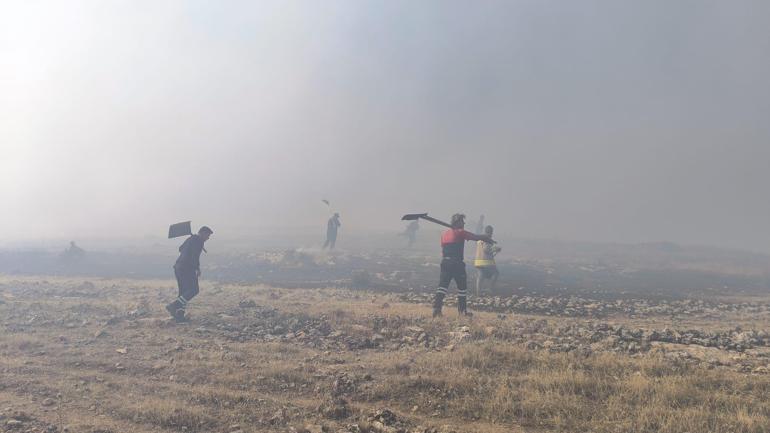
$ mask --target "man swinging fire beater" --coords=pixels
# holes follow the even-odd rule
[[[481,241],[494,243],[490,236],[474,234],[464,230],[465,222],[465,214],[454,214],[451,219],[451,228],[443,233],[441,239],[442,252],[443,256],[440,267],[440,280],[433,304],[433,317],[442,316],[443,301],[446,295],[450,283],[454,278],[458,291],[458,299],[457,303],[459,315],[472,315],[467,310],[467,278],[464,260],[464,247],[465,241]]]
[[[166,309],[177,322],[186,322],[185,310],[188,303],[199,291],[200,263],[200,256],[205,243],[213,232],[209,227],[204,226],[199,229],[198,234],[194,234],[188,237],[185,241],[179,248],[180,254],[174,266],[174,270],[178,285],[178,298],[166,306]]]

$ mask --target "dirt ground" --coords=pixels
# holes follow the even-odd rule
[[[716,321],[708,312],[687,317],[646,316],[570,317],[478,310],[472,318],[461,318],[447,305],[444,318],[430,319],[430,305],[399,295],[335,289],[294,289],[203,282],[200,296],[191,303],[189,324],[174,324],[162,307],[175,296],[175,284],[169,280],[131,280],[0,276],[0,431],[17,432],[418,432],[532,432],[557,431],[770,432],[770,357],[766,300],[751,300],[760,310],[725,310]],[[687,330],[698,328],[714,334],[688,337]],[[679,339],[662,338],[664,328]],[[650,329],[660,330],[652,337],[640,335]]]

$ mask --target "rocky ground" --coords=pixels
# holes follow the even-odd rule
[[[175,294],[172,281],[2,277],[0,287],[0,432],[141,432],[160,431],[227,432],[286,431],[325,432],[576,431],[636,431],[648,418],[618,430],[609,427],[623,424],[611,416],[634,408],[617,406],[643,382],[651,394],[679,396],[658,379],[665,376],[687,381],[707,377],[724,384],[720,390],[750,412],[731,415],[730,405],[703,425],[698,420],[662,423],[660,431],[685,431],[701,425],[724,427],[724,431],[762,432],[761,421],[770,420],[770,407],[757,396],[770,390],[770,300],[759,298],[735,300],[603,300],[574,297],[540,297],[526,295],[472,298],[473,318],[458,318],[450,297],[444,319],[430,319],[430,294],[414,293],[383,294],[342,289],[280,289],[267,286],[203,284],[201,295],[192,303],[190,324],[172,324],[162,307]],[[541,389],[548,383],[573,399],[553,402],[553,390]],[[584,415],[588,409],[603,408],[606,418]]]

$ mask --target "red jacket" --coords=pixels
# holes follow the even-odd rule
[[[443,257],[462,261],[464,258],[464,247],[465,241],[473,239],[471,233],[459,228],[447,230],[443,233],[441,239],[442,253]]]

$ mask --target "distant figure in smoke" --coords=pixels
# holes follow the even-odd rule
[[[201,252],[204,251],[204,244],[213,232],[209,227],[204,226],[199,229],[198,234],[194,234],[187,238],[179,248],[180,254],[174,266],[174,270],[178,285],[178,298],[174,301],[166,306],[166,309],[177,322],[183,322],[187,320],[185,316],[185,309],[190,300],[199,293],[200,261]]]
[[[61,253],[61,259],[68,262],[72,262],[82,260],[85,256],[85,250],[79,247],[75,243],[75,241],[71,241],[69,247]]]
[[[477,235],[464,230],[465,222],[465,214],[454,214],[451,219],[452,228],[442,233],[441,242],[443,258],[440,267],[440,280],[433,304],[433,317],[441,316],[443,303],[450,283],[454,279],[458,289],[458,300],[457,304],[460,315],[472,315],[467,310],[467,277],[464,260],[464,242],[470,240],[494,243],[490,236],[484,235]]]
[[[341,225],[339,218],[339,214],[335,213],[327,222],[327,235],[326,240],[322,248],[324,249],[328,247],[330,250],[334,249],[338,233],[338,229]]]
[[[484,227],[485,215],[481,214],[475,228],[475,233],[479,234],[480,232],[481,234],[484,229]]]
[[[476,256],[474,261],[474,265],[477,269],[476,290],[477,297],[480,294],[482,283],[487,280],[491,280],[489,290],[493,291],[499,275],[495,260],[495,256],[501,251],[501,247],[482,241],[478,241],[477,244]],[[485,234],[491,239],[493,235],[493,227],[488,225],[485,229]]]
[[[419,228],[418,220],[412,220],[407,226],[404,231],[404,232],[400,234],[408,238],[408,247],[411,248],[416,240],[416,235]]]

